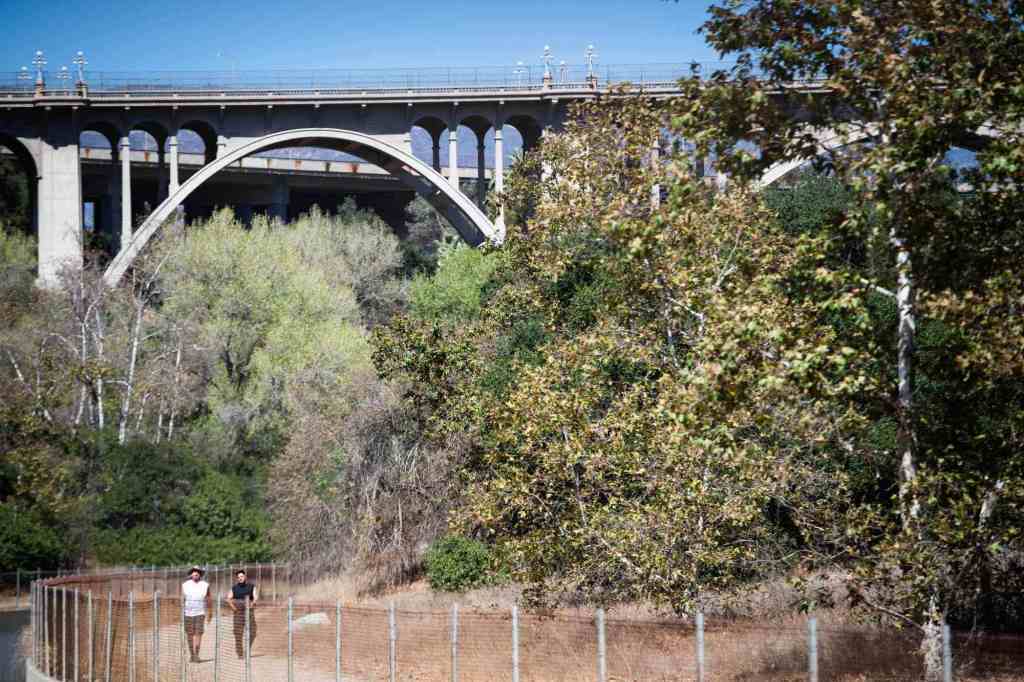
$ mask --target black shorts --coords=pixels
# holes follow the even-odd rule
[[[205,615],[200,615],[196,616],[184,616],[184,624],[185,632],[190,635],[197,634],[203,634],[205,627]]]

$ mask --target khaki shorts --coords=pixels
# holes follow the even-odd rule
[[[205,615],[200,615],[196,616],[184,616],[184,624],[185,632],[190,635],[197,634],[203,634],[205,626]]]

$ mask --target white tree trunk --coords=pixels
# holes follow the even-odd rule
[[[913,421],[913,383],[912,366],[916,328],[912,266],[910,252],[904,240],[893,233],[891,241],[896,250],[898,282],[896,294],[898,313],[898,394],[899,416],[899,446],[901,453],[899,479],[899,493],[903,527],[907,529],[918,520],[920,513],[919,501],[913,490],[917,475],[917,466],[915,456],[916,436]]]
[[[118,443],[123,445],[126,439],[127,424],[129,419],[133,392],[135,373],[141,334],[143,314],[146,306],[141,302],[136,303],[131,339],[131,346],[128,369],[118,421]]]

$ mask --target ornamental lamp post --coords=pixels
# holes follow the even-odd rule
[[[30,87],[28,84],[31,79],[31,75],[29,71],[27,66],[22,66],[17,76],[17,80],[25,82],[26,90]]]
[[[36,77],[35,86],[37,94],[42,95],[45,85],[43,68],[47,65],[47,61],[42,50],[37,50],[32,61],[33,66],[36,68]]]
[[[553,58],[550,46],[545,45],[542,57],[542,61],[544,65],[543,84],[545,88],[550,88],[552,84],[552,76],[550,66]]]
[[[83,97],[87,94],[87,86],[84,71],[84,67],[89,64],[82,51],[78,51],[72,62],[77,68],[77,75],[76,88]]]
[[[584,56],[585,62],[587,66],[587,81],[591,88],[597,88],[597,78],[594,70],[594,66],[598,59],[598,54],[593,44],[589,44],[586,49]]]
[[[568,79],[568,66],[565,60],[562,60],[559,65],[559,83],[563,84],[567,83]]]
[[[67,93],[67,82],[70,76],[67,66],[61,66],[59,71],[57,77],[61,84],[59,89]]]

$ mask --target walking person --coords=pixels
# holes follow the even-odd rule
[[[245,654],[245,631],[247,615],[247,610],[251,610],[258,599],[258,588],[256,584],[247,581],[247,573],[241,569],[236,572],[236,582],[233,586],[228,602],[233,611],[233,629],[237,656],[242,659]],[[248,616],[249,624],[249,639],[250,655],[252,644],[256,635],[256,621],[250,612]]]
[[[209,585],[203,578],[204,572],[199,566],[193,566],[189,572],[189,579],[182,584],[182,593],[184,616],[184,629],[189,646],[191,662],[199,662],[199,654],[205,626],[206,609],[210,602]]]

